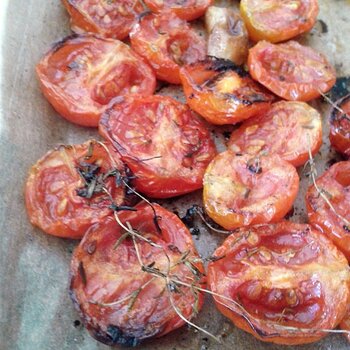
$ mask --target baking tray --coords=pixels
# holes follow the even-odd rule
[[[61,143],[78,143],[97,136],[96,130],[76,126],[59,117],[40,93],[34,70],[35,64],[52,43],[70,33],[68,16],[59,0],[1,0],[0,12],[7,5],[4,27],[0,32],[2,45],[2,55],[0,95],[0,143],[1,147],[0,208],[0,350],[16,349],[25,350],[78,350],[108,349],[108,347],[95,341],[82,326],[68,294],[68,273],[71,255],[77,242],[57,238],[46,235],[29,224],[24,207],[23,188],[28,168],[48,150]],[[203,334],[190,329],[186,326],[160,339],[142,344],[139,349],[149,350],[153,349],[172,350],[188,349],[204,350],[233,349],[242,350],[279,349],[283,346],[264,343],[236,328],[216,310],[211,299],[207,296],[203,310],[195,322],[215,335],[222,337],[224,343],[220,346]],[[350,84],[350,46],[348,40],[350,29],[350,2],[346,0],[320,0],[319,20],[312,31],[306,36],[302,36],[299,40],[325,53],[336,68],[338,77],[337,86],[332,92],[333,99],[345,94]],[[325,142],[316,158],[319,174],[338,158],[329,148],[327,137],[328,132],[326,119],[329,106],[322,99],[311,103],[321,111],[324,117]],[[196,221],[201,234],[193,239],[203,257],[209,256],[225,237],[208,231]],[[339,335],[331,335],[312,345],[283,348],[308,350],[315,349],[350,349],[345,339]],[[162,201],[163,205],[182,216],[192,204],[201,204],[201,191],[170,201]],[[290,219],[294,221],[305,222],[306,218],[303,196],[310,181],[300,168],[301,188],[299,196]],[[225,141],[225,128],[218,128],[212,131],[216,141],[221,149]],[[163,87],[159,93],[173,95],[180,99],[184,97],[177,88]]]

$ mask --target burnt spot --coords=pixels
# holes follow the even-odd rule
[[[335,101],[349,94],[350,92],[350,76],[346,76],[348,77],[340,77],[336,79],[336,83],[335,84],[328,94],[329,98]]]
[[[144,17],[148,17],[147,16],[152,14],[153,13],[149,10],[147,10],[141,13],[137,16],[137,21],[140,22]]]
[[[120,345],[126,347],[134,347],[140,344],[140,340],[138,338],[130,336],[125,335],[118,327],[113,325],[109,325],[106,332],[101,331],[100,329],[96,330],[95,329],[91,330],[90,331],[94,338],[103,343],[107,345],[113,346],[114,345]]]
[[[81,260],[78,267],[78,271],[82,281],[83,285],[86,286],[87,282],[86,274],[85,269],[83,265],[83,263]]]
[[[244,66],[239,66],[233,63],[232,61],[220,58],[218,58],[214,56],[207,56],[209,57],[205,60],[200,62],[205,64],[207,69],[210,70],[220,73],[228,71],[233,71],[235,72],[242,77],[248,76],[248,74],[243,67]]]
[[[51,47],[49,51],[49,52],[54,53],[61,49],[68,41],[74,40],[79,38],[80,37],[78,34],[74,33],[54,43]]]
[[[248,163],[247,165],[247,169],[251,172],[255,174],[261,174],[262,172],[262,168],[259,161],[258,160],[251,163]]]
[[[194,224],[195,217],[196,211],[196,206],[194,205],[188,209],[187,210],[185,216],[184,216],[180,218],[185,225],[190,229],[193,228]]]
[[[318,20],[318,21],[321,27],[321,33],[323,34],[328,33],[328,25],[321,19]]]

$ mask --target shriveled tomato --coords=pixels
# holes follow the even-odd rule
[[[278,155],[295,166],[303,165],[309,158],[309,148],[313,155],[317,153],[322,144],[322,124],[321,117],[318,111],[303,102],[292,102],[282,101],[276,103],[265,113],[247,120],[237,129],[231,135],[228,146],[232,150],[236,153],[248,153],[253,155],[257,155],[262,152]]]
[[[285,221],[274,225],[262,225],[240,230],[229,236],[215,252],[213,257],[220,260],[208,263],[208,287],[216,293],[214,297],[217,308],[238,327],[250,333],[260,340],[282,344],[302,344],[316,341],[328,334],[323,330],[334,329],[344,316],[349,299],[350,272],[344,255],[323,235],[306,224],[298,224]]]
[[[133,183],[137,190],[155,198],[165,198],[184,194],[202,188],[203,175],[208,164],[216,154],[216,150],[208,129],[201,119],[192,113],[188,107],[169,97],[163,96],[150,96],[146,97],[136,96],[130,96],[122,101],[116,103],[102,116],[100,124],[100,133],[114,145],[121,155],[122,159],[128,166],[136,177]]]
[[[332,146],[338,151],[349,157],[350,157],[350,95],[347,95],[336,102],[335,105],[339,108],[333,108],[331,113],[330,122],[330,133],[329,137]]]
[[[150,95],[154,93],[156,82],[155,75],[149,66],[125,44],[117,40],[100,38],[92,35],[74,35],[64,39],[60,42],[55,44],[51,50],[41,59],[37,66],[37,72],[43,93],[59,114],[68,120],[80,125],[93,127],[97,126],[101,113],[105,110],[107,105],[114,97],[126,94],[135,93]]]
[[[248,118],[260,112],[267,110],[274,99],[273,95],[254,82],[245,71],[235,65],[230,60],[219,59],[210,57],[205,60],[189,65],[183,67],[180,72],[180,76],[183,86],[187,101],[190,107],[211,123],[220,125],[227,124],[233,124]]]
[[[319,10],[318,0],[298,0],[294,1],[286,0],[241,0],[240,5],[241,13],[248,30],[250,38],[255,41],[266,40],[274,43],[284,41],[311,30],[316,21]]]
[[[72,299],[81,316],[83,322],[93,337],[106,344],[133,346],[148,338],[162,336],[185,324],[178,314],[190,320],[202,307],[203,297],[195,287],[202,287],[205,282],[202,264],[198,262],[198,258],[190,233],[178,217],[154,203],[153,208],[145,203],[135,207],[136,212],[122,212],[118,215],[123,225],[133,228],[144,239],[128,237],[126,231],[115,222],[109,219],[91,229],[74,252],[71,267],[71,278],[70,291]],[[189,286],[184,286],[181,282]]]
[[[350,174],[350,161],[343,161],[335,164],[329,169],[319,178],[317,179],[316,184],[319,190],[313,185],[310,186],[306,195],[306,205],[310,224],[314,226],[330,238],[346,256],[349,261],[350,261]],[[328,199],[329,203],[320,195],[319,191],[322,191],[323,195]]]
[[[332,88],[336,80],[336,74],[334,69],[330,64],[324,55],[309,47],[303,46],[294,41],[275,45],[265,41],[262,41],[257,44],[249,51],[248,62],[249,71],[253,78],[259,82],[277,95],[287,100],[308,101],[318,97]]]
[[[138,15],[142,13],[144,10],[142,3],[138,0],[120,0],[116,1],[102,0],[62,0],[63,3],[71,17],[71,27],[73,31],[79,33],[90,32],[99,34],[105,37],[109,37],[122,40],[127,37],[132,27],[136,22]]]
[[[299,179],[296,168],[276,155],[268,156],[252,156],[248,154],[240,155],[228,150],[215,157],[206,170],[204,177],[204,190],[203,194],[204,206],[207,213],[215,222],[229,230],[239,227],[263,223],[278,222],[288,213],[297,195],[299,184]]]
[[[107,152],[104,147],[92,140],[80,145],[61,146],[49,152],[36,163],[30,170],[25,189],[25,197],[27,210],[31,223],[49,234],[56,236],[77,239],[82,237],[90,226],[102,220],[111,214],[111,197],[115,205],[120,205],[124,203],[124,186],[116,184],[115,177],[118,173],[123,174],[123,166],[117,153],[111,149]],[[107,190],[112,197],[105,193],[103,187]]]
[[[146,15],[142,17],[137,25],[135,25],[130,35],[132,48],[139,54],[146,59],[155,71],[157,78],[175,84],[180,84],[179,71],[180,67],[185,64],[189,64],[205,58],[206,52],[206,45],[204,40],[191,28],[187,22],[181,19],[171,12],[167,11],[158,15],[152,14]]]
[[[213,0],[145,0],[146,5],[154,12],[158,13],[168,10],[176,14],[179,18],[190,21],[202,16],[205,12],[208,7],[213,3]]]

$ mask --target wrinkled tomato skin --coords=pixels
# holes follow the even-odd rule
[[[51,50],[43,56],[36,69],[43,94],[59,114],[66,119],[79,125],[91,127],[97,127],[101,115],[113,98],[126,94],[135,93],[150,95],[155,91],[156,79],[152,69],[135,53],[125,44],[117,40],[101,38],[93,35],[72,35],[55,44]]]
[[[316,181],[319,190],[324,192],[336,212],[333,211],[317,190],[314,185],[310,186],[306,194],[306,206],[308,214],[309,223],[325,234],[342,251],[350,262],[350,225],[348,224],[350,221],[350,161],[343,161],[335,164],[320,177]]]
[[[213,0],[189,0],[181,1],[181,6],[177,0],[161,0],[163,1],[155,0],[145,0],[146,5],[154,12],[159,13],[166,11],[170,11],[176,14],[180,18],[184,20],[190,21],[196,19],[200,17],[205,13],[207,8],[213,3]]]
[[[84,191],[84,180],[78,172],[84,170],[85,164],[97,165],[101,168],[95,174],[105,174],[114,169],[123,174],[124,168],[118,154],[109,145],[108,154],[104,147],[93,140],[80,145],[62,146],[50,151],[31,167],[25,188],[25,200],[28,215],[31,223],[50,235],[67,238],[78,239],[82,238],[88,228],[112,214],[110,207],[111,203],[110,197],[103,193],[93,194],[90,199],[83,195],[78,195],[78,191]],[[115,177],[109,177],[103,183],[110,193],[116,206],[125,202],[125,190],[123,185],[116,186]],[[91,157],[86,158],[90,154],[92,148]]]
[[[71,17],[71,27],[74,32],[79,33],[84,33],[86,32],[99,34],[104,37],[112,38],[121,40],[125,39],[136,22],[138,17],[144,10],[144,9],[140,1],[134,0],[126,0],[110,1],[110,2],[102,0],[94,1],[94,4],[89,4],[93,1],[87,0],[62,0],[62,2]]]
[[[321,96],[321,93],[325,93],[330,90],[335,83],[336,79],[336,72],[324,55],[309,47],[303,46],[295,41],[291,41],[279,44],[272,44],[266,41],[261,41],[249,50],[248,62],[249,72],[253,78],[277,95],[284,99],[294,101],[302,101],[306,102]]]
[[[350,157],[350,95],[347,95],[339,100],[335,103],[337,107],[341,109],[345,113],[341,113],[341,112],[335,108],[333,108],[330,118],[330,133],[329,138],[332,146],[339,152],[343,154],[348,157]]]
[[[185,323],[178,315],[171,304],[170,293],[175,305],[185,318],[190,319],[202,308],[203,297],[200,292],[196,298],[191,288],[179,285],[178,293],[172,292],[167,288],[165,279],[143,271],[136,253],[136,247],[131,237],[120,239],[125,231],[111,218],[91,228],[74,252],[71,267],[70,294],[75,306],[79,312],[84,324],[93,337],[108,345],[118,345],[135,346],[145,339],[162,336],[180,327]],[[158,245],[153,246],[143,240],[135,238],[139,257],[144,266],[151,266],[168,276],[186,283],[194,279],[194,275],[186,265],[180,262],[182,255],[187,254],[186,261],[190,261],[201,275],[204,271],[203,265],[198,262],[198,256],[189,231],[177,216],[156,204],[152,207],[144,202],[135,207],[135,211],[124,211],[117,213],[121,223],[129,225],[141,235]],[[194,285],[203,288],[206,282],[203,275],[194,280]],[[142,286],[144,286],[133,301],[127,298]],[[158,223],[158,229],[155,223],[156,219]],[[171,267],[168,274],[169,262]],[[104,304],[115,303],[109,306]]]
[[[324,235],[305,224],[299,224],[285,221],[274,225],[260,225],[241,229],[230,235],[212,256],[218,260],[209,263],[207,277],[209,289],[215,293],[214,299],[218,309],[238,327],[250,333],[260,340],[280,344],[293,345],[311,343],[324,337],[327,333],[314,330],[335,328],[343,318],[349,299],[350,276],[347,262],[344,256]],[[286,327],[296,327],[292,331]],[[304,330],[310,328],[310,333]],[[229,299],[220,298],[223,296]]]
[[[291,208],[298,192],[299,186],[299,179],[296,168],[276,155],[258,157],[247,154],[237,155],[229,149],[215,157],[208,167],[204,176],[203,202],[207,214],[217,223],[229,231],[239,227],[257,224],[278,222],[286,215]]]
[[[182,67],[180,71],[180,76],[186,98],[189,106],[209,122],[216,125],[234,124],[259,113],[266,111],[275,97],[253,81],[248,74],[228,60],[214,58],[209,56],[206,60]]]
[[[269,154],[276,154],[296,167],[303,165],[309,160],[309,147],[313,156],[319,151],[322,144],[322,120],[318,111],[303,102],[281,101],[273,104],[267,112],[251,118],[245,121],[238,129],[234,130],[228,143],[228,147],[236,153],[248,153],[253,155],[257,155],[262,152]]]
[[[310,31],[315,24],[319,10],[318,1],[314,0],[283,1],[279,0],[242,0],[240,3],[240,10],[251,39],[257,42],[261,40],[266,40],[270,42],[275,43],[288,40],[300,34]]]
[[[128,165],[135,177],[133,184],[137,190],[153,198],[168,198],[188,193],[201,188],[205,169],[216,154],[216,149],[207,125],[186,106],[169,97],[163,96],[133,97],[129,96],[119,103],[116,103],[102,116],[99,129],[101,135],[112,143],[120,154],[123,161]]]
[[[135,25],[130,35],[132,48],[141,56],[147,60],[154,70],[158,79],[166,81],[173,84],[180,84],[179,70],[182,65],[192,63],[205,58],[206,54],[206,45],[204,39],[199,36],[190,26],[187,22],[181,19],[171,12],[166,12],[158,15],[152,14],[146,15],[142,17],[137,25]]]

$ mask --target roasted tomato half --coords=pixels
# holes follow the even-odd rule
[[[257,155],[263,152],[270,154],[276,154],[285,160],[296,166],[303,165],[309,158],[309,148],[313,155],[317,153],[322,144],[322,124],[321,117],[318,111],[303,102],[296,102],[282,101],[276,103],[265,113],[247,120],[237,129],[231,135],[228,146],[232,150],[236,153],[248,153],[253,155]]]
[[[220,125],[227,124],[234,124],[266,110],[267,110],[274,99],[273,95],[268,92],[262,87],[255,83],[244,70],[227,60],[211,57],[205,60],[185,66],[180,71],[180,75],[187,101],[190,107],[211,123]]]
[[[269,156],[253,156],[248,154],[240,155],[228,150],[215,157],[206,170],[204,178],[204,206],[207,213],[215,222],[229,230],[239,227],[263,223],[278,222],[288,213],[297,195],[299,186],[299,178],[294,166],[275,155]]]
[[[108,345],[118,345],[135,346],[145,339],[162,336],[180,327],[185,323],[179,315],[189,320],[202,308],[203,297],[196,287],[202,287],[205,282],[202,264],[198,262],[199,258],[188,230],[177,216],[156,204],[152,206],[143,203],[135,207],[135,211],[123,211],[118,214],[121,225],[109,218],[89,231],[74,252],[71,267],[70,295],[86,327],[94,338]],[[129,234],[130,230],[136,234]]]
[[[175,84],[180,84],[179,71],[180,67],[185,64],[189,64],[205,58],[206,54],[206,45],[204,39],[199,36],[190,26],[187,22],[181,19],[171,12],[168,11],[158,15],[152,14],[143,16],[130,34],[132,48],[139,54],[146,59],[155,71],[157,78]]]
[[[120,153],[123,160],[131,170],[135,177],[134,184],[137,190],[155,198],[167,198],[187,193],[202,188],[203,175],[208,164],[217,153],[206,124],[186,106],[169,97],[163,96],[134,97],[130,96],[122,101],[113,105],[103,116],[100,123],[100,134],[110,141]]]
[[[325,336],[327,330],[335,328],[343,318],[349,299],[350,274],[347,262],[343,254],[323,235],[306,224],[298,224],[285,221],[274,225],[262,225],[240,230],[229,236],[215,252],[213,258],[219,259],[208,264],[208,287],[215,293],[214,298],[217,308],[238,327],[250,333],[260,340],[282,344],[302,344],[316,341]]]
[[[336,74],[334,69],[322,54],[309,47],[303,46],[295,41],[274,45],[266,41],[262,41],[257,44],[249,51],[248,62],[249,71],[252,77],[277,95],[287,100],[308,101],[318,97],[332,88],[336,80]]]
[[[333,108],[331,113],[330,122],[330,134],[329,136],[331,144],[337,151],[342,153],[350,158],[350,95],[347,95],[336,102],[337,108]]]
[[[243,0],[239,3],[242,16],[248,29],[250,38],[255,41],[266,40],[274,43],[284,41],[292,38],[302,33],[309,31],[314,25],[316,21],[319,9],[317,0],[298,0],[294,1],[284,0]]]
[[[55,44],[51,50],[41,59],[36,68],[43,93],[59,114],[71,122],[84,126],[97,127],[101,113],[105,110],[107,105],[114,97],[126,94],[135,93],[150,95],[154,93],[156,82],[155,75],[149,66],[125,44],[117,40],[100,38],[92,35],[74,35],[64,39],[60,42]]]
[[[146,5],[154,12],[163,12],[169,10],[177,15],[179,18],[190,21],[202,16],[213,1],[214,0],[145,0]]]
[[[322,175],[316,182],[317,188],[314,184],[309,187],[306,196],[306,205],[310,224],[314,226],[329,237],[346,256],[350,262],[350,161],[343,161],[335,164]]]
[[[89,227],[112,214],[111,205],[122,205],[125,199],[124,186],[116,184],[116,176],[123,176],[124,168],[117,153],[110,146],[110,150],[93,140],[80,145],[61,146],[54,150],[50,151],[30,169],[25,189],[25,197],[27,210],[31,223],[49,234],[61,237],[77,239],[81,238]]]
[[[78,33],[88,32],[100,34],[101,36],[114,38],[122,40],[127,37],[132,27],[136,22],[138,15],[144,11],[144,8],[140,0],[120,0],[116,1],[96,0],[62,0],[63,3],[71,17],[71,26],[72,30]]]

